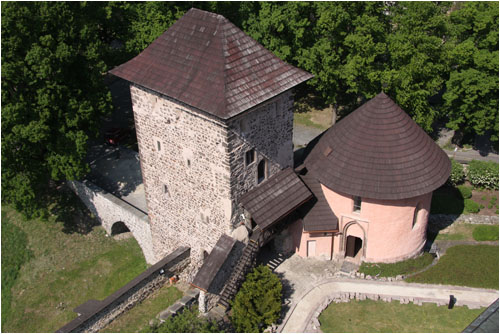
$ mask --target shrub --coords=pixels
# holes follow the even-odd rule
[[[451,160],[451,171],[450,175],[448,179],[448,183],[455,186],[464,182],[465,176],[463,165],[453,159],[449,159]]]
[[[278,277],[266,266],[261,265],[257,267],[250,273],[246,277],[245,281],[236,296],[232,304],[233,314],[231,318],[233,325],[238,332],[262,332],[265,328],[278,320],[281,310],[282,285]]]
[[[461,185],[457,187],[457,188],[461,194],[464,199],[468,199],[472,197],[472,190],[471,188],[464,185]]]
[[[185,310],[177,316],[168,318],[165,322],[156,327],[152,327],[151,330],[154,333],[215,333],[220,332],[220,330],[215,322],[216,321],[210,321],[204,318],[199,317],[197,309],[196,310],[195,306]]]
[[[499,240],[499,226],[497,225],[480,225],[475,228],[473,232],[473,238],[477,241],[494,241]]]
[[[499,172],[499,164],[491,161],[486,162],[482,161],[472,160],[469,164],[467,175],[467,177],[471,184],[475,187],[490,189],[494,189],[498,190],[499,180],[498,174]]]
[[[465,199],[464,202],[465,211],[469,213],[478,213],[480,210],[480,205],[477,203],[469,199]]]

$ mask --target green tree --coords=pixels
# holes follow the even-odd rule
[[[450,43],[453,47],[450,53],[451,72],[446,85],[446,92],[443,96],[449,119],[447,126],[455,130],[460,130],[467,134],[483,134],[490,131],[492,140],[498,140],[499,122],[498,114],[499,74],[499,45],[498,41],[499,9],[498,2],[469,2],[461,4],[460,8],[450,14]]]
[[[216,333],[220,331],[215,321],[210,321],[205,318],[200,317],[198,312],[194,307],[188,308],[190,309],[185,309],[178,315],[174,317],[171,317],[157,327],[156,328],[152,328],[152,332],[157,333]]]
[[[445,41],[447,30],[446,12],[449,5],[432,2],[397,2],[386,9],[391,19],[391,32],[387,35],[388,51],[388,59],[385,70],[382,76],[382,82],[388,86],[386,90],[391,97],[426,131],[431,132],[433,123],[440,115],[440,106],[429,103],[431,98],[438,95],[444,86],[445,78],[449,70],[446,60],[448,47]]]
[[[232,305],[233,313],[231,320],[235,328],[239,332],[261,332],[268,326],[278,320],[281,311],[282,285],[278,277],[266,266],[260,265],[247,275],[245,281],[236,296]]]
[[[89,171],[85,161],[88,139],[96,135],[100,117],[111,110],[111,97],[102,80],[107,67],[102,58],[110,48],[103,40],[107,34],[103,24],[110,16],[105,6],[99,3],[61,2],[2,2],[2,37],[1,41],[2,53],[2,122],[1,126],[2,152],[2,200],[13,203],[16,208],[29,216],[42,213],[48,204],[44,202],[50,180],[77,179]]]

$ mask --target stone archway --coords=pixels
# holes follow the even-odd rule
[[[353,254],[355,257],[359,250],[361,253],[361,259],[364,259],[366,256],[366,248],[367,238],[365,230],[359,222],[355,221],[350,221],[344,226],[341,237],[342,255],[345,258],[348,254],[348,250],[350,254],[353,250],[356,254]],[[358,227],[362,231],[361,235],[349,235],[349,229],[354,226]],[[356,250],[357,246],[361,249]],[[355,240],[359,238],[361,240]]]

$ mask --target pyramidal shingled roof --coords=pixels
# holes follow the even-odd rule
[[[320,183],[337,192],[374,199],[405,199],[428,193],[436,189],[446,182],[451,170],[451,164],[447,155],[402,109],[384,93],[380,93],[327,130],[312,150],[305,161],[306,168]]]
[[[222,16],[212,13],[192,8],[141,53],[131,60],[113,69],[110,73],[129,81],[157,92],[224,119],[230,118],[279,94],[311,78],[311,74],[285,63]]]

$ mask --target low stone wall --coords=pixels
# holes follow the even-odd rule
[[[154,291],[158,289],[168,281],[168,278],[178,274],[190,264],[190,249],[186,247],[181,247],[176,250],[154,265],[149,268],[124,286],[102,301],[94,300],[90,300],[75,308],[74,311],[80,315],[76,318],[59,329],[57,332],[61,333],[68,332],[97,332],[103,328],[123,313],[127,311],[143,300]]]
[[[499,224],[499,215],[489,216],[473,214],[463,214],[459,215],[443,214],[430,214],[428,220],[429,228],[436,228],[441,229],[446,227],[454,223],[484,224]]]
[[[68,181],[67,184],[79,197],[87,207],[97,218],[109,235],[111,232],[113,224],[120,221],[124,223],[137,241],[142,250],[148,264],[152,264],[156,262],[156,257],[153,251],[151,230],[148,216],[147,214],[131,205],[87,180],[82,182],[78,181]]]

